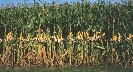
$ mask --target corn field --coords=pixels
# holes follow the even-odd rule
[[[16,7],[12,5],[8,5],[5,7],[0,9],[0,63],[0,67],[30,67],[34,66],[43,67],[54,67],[58,66],[62,67],[71,66],[88,65],[89,66],[96,65],[100,65],[108,63],[117,64],[127,66],[132,66],[133,64],[133,11],[133,7],[132,0],[122,3],[117,3],[113,4],[110,2],[105,3],[104,1],[98,1],[98,3],[93,3],[82,1],[82,3],[78,2],[71,4],[66,2],[62,4],[58,5],[54,2],[51,5],[44,2],[42,6],[35,1],[33,5],[25,4],[20,4]]]

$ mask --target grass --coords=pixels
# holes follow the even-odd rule
[[[131,67],[116,66],[82,66],[76,67],[70,66],[72,67],[58,68],[52,68],[54,69],[48,68],[39,68],[41,67],[33,68],[0,68],[0,72],[132,72],[133,70],[133,68]]]

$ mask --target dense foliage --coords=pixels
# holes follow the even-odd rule
[[[46,66],[46,67],[50,66],[52,67],[57,66],[78,65],[82,64],[89,65],[93,65],[102,64],[107,62],[112,63],[117,63],[123,65],[129,65],[133,64],[133,39],[132,41],[133,33],[133,13],[132,0],[129,1],[121,4],[117,3],[113,4],[109,2],[105,3],[104,1],[100,1],[97,3],[92,4],[89,2],[82,1],[82,3],[78,2],[71,4],[66,3],[58,5],[57,4],[53,2],[51,6],[45,3],[41,6],[37,3],[36,2],[32,5],[25,4],[21,5],[17,4],[19,5],[17,7],[13,6],[8,7],[8,5],[6,8],[0,9],[0,44],[1,44],[0,49],[1,52],[0,57],[0,66],[29,66],[33,65],[40,66]]]

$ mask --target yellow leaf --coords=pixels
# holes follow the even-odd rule
[[[20,34],[20,40],[23,40],[22,34]]]
[[[101,35],[104,36],[105,36],[105,32]]]
[[[57,36],[56,36],[58,40],[59,38],[58,34]]]
[[[118,31],[118,37],[122,36],[121,35]]]
[[[118,36],[113,36],[113,41],[116,41],[117,37]]]
[[[83,32],[85,39],[87,36],[85,30],[84,33]]]
[[[82,33],[80,33],[80,38],[82,38]]]
[[[45,33],[43,38],[46,39],[46,36]]]
[[[80,36],[80,30],[77,35],[78,36]]]
[[[97,37],[96,36],[94,32],[93,38]]]
[[[73,34],[70,30],[69,35],[70,37],[74,35]]]
[[[97,37],[99,33],[97,30],[95,36],[96,34],[96,38]]]
[[[130,33],[129,32],[129,37],[127,38],[131,39],[132,38],[132,34]]]
[[[89,36],[89,34],[86,30],[86,36]]]

